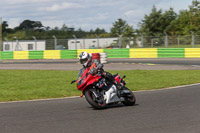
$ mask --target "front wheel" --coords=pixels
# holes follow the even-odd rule
[[[99,96],[97,99],[93,91],[91,90],[86,90],[85,95],[85,97],[87,101],[93,108],[98,109],[102,109],[106,108],[106,102],[103,97],[104,96]]]
[[[125,101],[122,102],[124,105],[129,106],[135,105],[136,101],[136,99],[134,93],[131,91],[126,87],[123,89],[128,90],[130,91],[129,95],[128,93],[127,96],[124,96]]]

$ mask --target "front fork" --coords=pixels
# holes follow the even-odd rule
[[[91,88],[93,89],[89,89],[92,91],[96,98],[99,98],[100,97],[96,90],[97,89]]]
[[[94,94],[94,95],[97,100],[99,97],[100,97],[98,93],[95,88],[93,88],[89,90]],[[84,96],[84,92],[79,96],[82,97]]]
[[[93,88],[89,90],[94,94],[95,99],[94,99],[97,103],[102,104],[103,104],[104,97],[100,94],[99,94],[95,88]]]

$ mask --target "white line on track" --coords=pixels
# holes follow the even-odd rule
[[[30,102],[45,101],[57,100],[72,99],[81,97],[79,96],[73,96],[71,97],[57,98],[43,99],[30,100],[20,101],[14,101],[4,102],[0,102],[0,104],[5,103],[19,103]],[[196,83],[196,84],[185,85],[173,87],[165,88],[158,89],[148,90],[134,91],[132,92],[136,93],[145,92],[158,91],[162,91],[166,90],[175,89],[181,88],[194,86],[199,85],[200,85],[200,83]]]
[[[44,101],[58,100],[67,99],[79,98],[81,96],[74,96],[70,97],[66,97],[60,98],[56,98],[42,99],[28,100],[26,100],[22,101],[24,100],[20,101],[14,101],[4,102],[0,102],[0,104],[3,103],[17,103],[30,102]]]
[[[172,87],[166,88],[157,89],[147,90],[135,91],[133,91],[138,93],[142,92],[146,92],[150,91],[148,92],[155,91],[161,91],[175,89],[182,88],[194,86],[200,85],[200,83],[196,83],[196,84],[185,85]]]
[[[192,65],[190,66],[196,67],[200,67],[200,65]]]

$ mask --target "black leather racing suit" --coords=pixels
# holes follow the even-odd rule
[[[111,73],[104,71],[103,67],[104,65],[100,63],[97,59],[95,59],[91,61],[87,66],[88,67],[83,67],[82,70],[83,73],[85,70],[86,69],[90,69],[90,73],[93,74],[95,74],[99,71],[102,75],[104,77],[108,80],[109,80],[116,85],[118,89],[122,88],[120,86]],[[93,68],[90,68],[91,67]]]

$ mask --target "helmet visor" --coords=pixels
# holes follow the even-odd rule
[[[80,62],[81,64],[85,64],[86,63],[88,59],[80,59]]]

